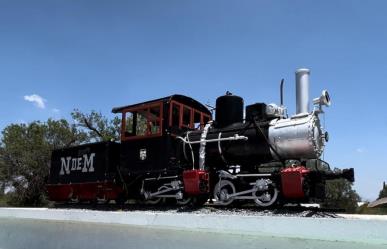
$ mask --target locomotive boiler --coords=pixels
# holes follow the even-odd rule
[[[324,113],[323,107],[332,104],[328,93],[325,89],[320,97],[313,99],[313,110],[310,109],[309,88],[309,69],[298,69],[296,73],[296,114],[289,116],[283,102],[283,80],[281,84],[281,99],[280,104],[253,103],[244,107],[244,99],[228,92],[216,99],[215,119],[206,106],[187,96],[177,95],[127,106],[113,108],[113,113],[122,113],[121,143],[104,142],[54,151],[52,161],[49,181],[47,187],[50,199],[57,201],[103,199],[107,201],[112,200],[123,203],[127,198],[152,204],[157,204],[164,200],[173,200],[182,205],[192,203],[199,205],[209,200],[221,205],[228,205],[236,201],[240,202],[253,201],[256,205],[265,207],[280,203],[316,201],[324,199],[326,180],[344,178],[354,182],[354,173],[352,168],[339,171],[331,171],[328,164],[320,159],[329,136],[320,123],[320,115]]]

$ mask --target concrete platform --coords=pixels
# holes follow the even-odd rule
[[[94,211],[89,210],[0,208],[0,248],[100,248],[104,247],[113,248],[223,248],[287,248],[387,248],[387,217],[368,217],[364,218],[356,216],[344,218],[315,218],[223,215],[179,213],[147,212],[140,211],[128,212]]]

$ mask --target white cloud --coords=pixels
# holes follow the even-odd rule
[[[357,148],[356,151],[358,153],[364,153],[365,151],[365,149],[363,148]]]
[[[40,96],[36,94],[31,94],[33,95],[26,95],[24,96],[24,100],[34,103],[36,107],[40,108],[41,109],[45,109],[45,104],[46,100]]]

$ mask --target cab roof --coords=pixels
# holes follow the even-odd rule
[[[174,100],[182,104],[184,104],[198,110],[211,116],[211,113],[206,106],[199,102],[187,96],[182,95],[178,94],[174,94],[176,95],[173,95],[161,98],[148,101],[135,104],[118,107],[114,107],[112,110],[113,113],[119,113],[126,109],[131,108],[137,107],[146,106],[153,103],[158,102],[168,103]]]

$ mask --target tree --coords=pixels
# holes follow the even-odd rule
[[[29,124],[12,124],[6,127],[2,132],[2,137],[0,147],[0,182],[7,182],[11,184],[15,191],[11,194],[11,204],[25,206],[39,206],[45,203],[45,179],[48,175],[52,150],[56,149],[80,144],[88,141],[88,137],[86,133],[77,129],[75,125],[70,125],[65,119],[57,120],[50,119],[44,123],[36,121]]]
[[[360,196],[356,192],[356,191],[352,189],[352,184],[345,179],[336,179],[327,181],[326,188],[326,198],[322,206],[326,208],[337,208],[344,209],[348,212],[351,213],[355,212],[357,208],[357,204],[360,200]]]
[[[48,175],[50,165],[51,151],[55,149],[64,148],[90,142],[118,140],[120,136],[120,126],[121,122],[118,117],[111,120],[105,117],[100,113],[93,111],[89,114],[85,114],[75,109],[72,115],[73,119],[78,123],[70,124],[65,119],[57,120],[48,119],[47,122],[36,121],[29,124],[12,124],[7,126],[2,132],[2,137],[0,143],[0,193],[3,193],[6,186],[11,186],[14,190],[10,197],[11,205],[28,206],[39,206],[45,204],[45,179]]]
[[[82,113],[80,110],[76,109],[71,113],[73,119],[77,122],[77,126],[83,130],[84,132],[88,134],[88,139],[91,141],[118,141],[120,137],[120,130],[121,120],[118,116],[110,120],[104,116],[99,112],[93,110],[89,113]]]
[[[0,143],[0,196],[2,196],[4,194],[5,188],[7,184],[8,180],[8,176],[7,167],[5,165],[4,161],[2,157],[3,153],[3,149]]]
[[[380,190],[378,199],[382,198],[387,197],[387,187],[384,181],[383,183],[383,187],[381,191]]]

